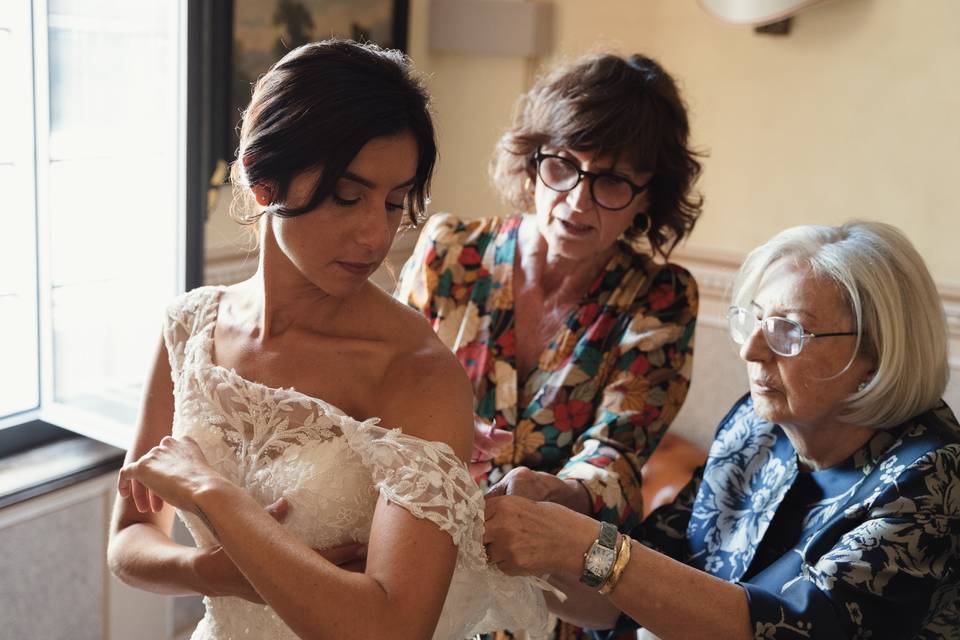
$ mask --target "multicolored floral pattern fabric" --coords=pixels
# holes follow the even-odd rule
[[[474,385],[478,416],[514,434],[513,445],[501,454],[487,481],[494,482],[518,464],[580,480],[591,494],[595,516],[627,527],[637,523],[642,512],[640,469],[679,410],[689,386],[698,298],[696,284],[688,272],[675,265],[661,265],[621,244],[579,305],[567,318],[525,381],[519,381],[516,369],[513,280],[520,216],[462,221],[452,215],[442,214],[429,218],[414,253],[402,271],[396,297],[424,313],[441,339],[456,353]]]
[[[741,585],[746,590],[752,625],[756,639],[882,638],[960,638],[960,425],[945,403],[897,427],[878,431],[869,442],[843,464],[813,473],[799,472],[794,448],[780,427],[756,416],[750,396],[744,396],[721,423],[706,465],[674,502],[657,510],[631,534],[651,547],[709,573]],[[620,630],[637,624],[623,616],[620,621]],[[776,526],[784,518],[795,520],[798,526]]]

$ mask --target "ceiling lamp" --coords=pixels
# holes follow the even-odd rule
[[[784,21],[794,15],[801,10],[823,0],[699,0],[702,7],[710,14],[720,20],[733,24],[741,25],[762,26]]]

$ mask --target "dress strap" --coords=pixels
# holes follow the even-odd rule
[[[182,294],[173,300],[167,308],[162,327],[162,334],[169,360],[173,379],[176,383],[183,371],[185,364],[193,348],[206,348],[205,342],[213,338],[212,324],[216,321],[217,308],[222,291],[222,287],[207,286],[198,288]],[[199,344],[193,338],[202,332],[206,332]]]

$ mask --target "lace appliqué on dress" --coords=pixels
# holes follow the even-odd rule
[[[314,548],[326,548],[354,541],[367,542],[378,495],[447,531],[458,548],[457,565],[434,638],[450,640],[505,628],[526,629],[532,638],[546,638],[550,625],[540,580],[509,577],[488,564],[482,544],[484,503],[482,494],[461,462],[447,444],[427,441],[379,426],[377,418],[358,422],[334,406],[291,389],[275,389],[244,378],[212,361],[213,335],[221,289],[207,287],[183,295],[169,307],[163,330],[164,341],[169,355],[175,395],[174,435],[194,437],[211,463],[224,476],[249,492],[261,504],[266,505],[284,495],[293,507],[283,526]],[[234,598],[206,598],[206,616],[192,636],[193,640],[220,640],[243,637],[292,639],[296,637],[270,607]],[[179,514],[201,547],[217,542],[203,524],[191,514]]]

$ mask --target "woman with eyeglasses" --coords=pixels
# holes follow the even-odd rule
[[[731,335],[747,365],[751,391],[721,421],[706,464],[672,504],[661,507],[635,529],[620,534],[560,505],[513,496],[487,498],[485,543],[491,560],[510,574],[550,574],[571,598],[554,606],[558,615],[598,629],[643,627],[663,640],[693,638],[960,638],[960,424],[941,398],[948,380],[948,335],[940,297],[920,255],[895,227],[862,221],[837,227],[803,226],[786,230],[750,254],[740,272],[728,317]]]
[[[522,97],[512,126],[499,142],[493,162],[493,182],[519,215],[464,220],[448,214],[432,216],[400,278],[398,297],[424,314],[445,344],[455,352],[472,380],[476,403],[480,485],[508,494],[518,487],[595,517],[631,527],[643,514],[641,470],[679,410],[689,387],[697,306],[697,285],[687,271],[666,261],[672,248],[691,231],[700,213],[701,199],[691,191],[701,167],[690,147],[687,115],[673,79],[653,60],[637,54],[626,58],[608,54],[589,56],[544,76]],[[681,488],[700,460],[675,484]]]
[[[653,60],[638,54],[625,58],[610,54],[589,56],[544,76],[521,98],[515,121],[496,149],[492,178],[505,199],[522,214],[465,220],[446,214],[431,217],[401,275],[397,296],[424,314],[467,371],[475,391],[481,484],[509,494],[516,486],[594,517],[630,527],[642,514],[641,469],[681,407],[689,385],[697,301],[697,286],[687,270],[665,262],[672,248],[693,229],[702,201],[691,191],[701,167],[690,147],[688,117],[673,79]],[[676,486],[680,489],[699,462],[694,462]]]

